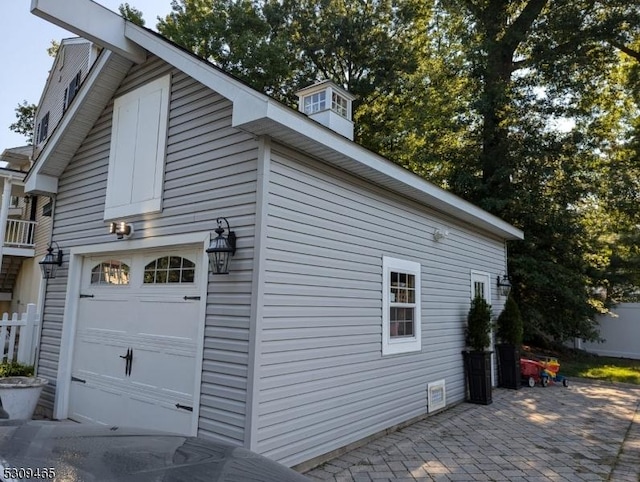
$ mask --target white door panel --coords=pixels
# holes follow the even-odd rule
[[[193,276],[194,282],[156,284],[143,282],[144,268],[157,257],[167,256],[167,252],[155,251],[124,256],[107,255],[85,259],[81,287],[81,297],[78,303],[77,329],[75,337],[69,410],[69,418],[112,425],[144,427],[188,434],[192,426],[192,412],[185,408],[194,407],[195,395],[197,334],[199,329],[199,288],[195,282],[199,276]],[[97,277],[95,267],[116,260],[127,263],[127,277],[121,278],[105,275],[101,278]],[[197,264],[198,257],[196,251],[170,252],[171,256],[184,257]],[[122,284],[108,284],[104,279],[126,279]],[[125,358],[128,353],[133,354],[130,362]]]

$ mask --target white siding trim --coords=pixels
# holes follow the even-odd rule
[[[421,351],[421,333],[422,329],[421,314],[422,293],[421,288],[421,267],[420,263],[406,260],[383,256],[382,261],[382,346],[382,355],[388,355]],[[389,275],[392,270],[397,270],[404,273],[409,273],[415,275],[415,289],[414,328],[415,335],[412,338],[392,340],[390,334],[390,324],[389,313],[391,300],[390,299],[390,291]]]
[[[267,250],[267,237],[271,151],[271,139],[263,136],[259,141],[256,202],[256,213],[254,259],[254,264],[252,284],[252,293],[251,322],[249,338],[249,355],[247,389],[247,405],[245,431],[245,447],[251,450],[257,449],[259,418],[260,370],[262,359],[261,354],[262,322],[264,306],[265,277]]]
[[[192,435],[197,435],[198,420],[201,380],[202,357],[204,349],[204,318],[206,311],[206,301],[208,270],[205,250],[210,241],[210,232],[199,232],[164,237],[80,246],[71,248],[69,254],[68,282],[65,300],[65,311],[63,321],[60,348],[60,356],[56,384],[56,395],[53,414],[54,419],[64,419],[68,417],[71,375],[77,318],[79,296],[81,285],[83,259],[85,255],[107,252],[115,252],[139,250],[151,248],[166,247],[194,244],[202,246],[203,251],[201,275],[202,279],[200,309],[201,322],[198,329],[198,342],[196,353],[198,371],[195,378],[193,415],[192,416]]]

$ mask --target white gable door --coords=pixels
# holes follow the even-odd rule
[[[471,298],[475,298],[476,296],[480,296],[491,305],[490,275],[485,272],[471,271]],[[492,328],[490,335],[490,346],[489,348],[492,353],[491,358],[492,370],[492,385],[497,385],[496,376],[496,361],[494,345],[494,334]]]
[[[110,425],[133,426],[190,434],[193,423],[193,408],[198,396],[196,386],[196,358],[200,300],[198,255],[196,250],[159,251],[93,256],[84,258],[74,348],[68,418]]]

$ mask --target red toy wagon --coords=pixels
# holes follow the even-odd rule
[[[567,378],[559,374],[560,364],[556,358],[548,357],[539,357],[539,359],[532,359],[520,358],[520,364],[521,376],[523,383],[527,383],[530,387],[534,387],[536,383],[540,383],[544,388],[551,383],[562,383],[564,387],[568,387],[568,382]]]

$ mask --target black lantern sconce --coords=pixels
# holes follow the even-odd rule
[[[130,237],[134,233],[133,225],[127,223],[123,221],[118,222],[111,222],[110,225],[110,231],[109,229],[110,234],[116,234],[117,239],[121,239]]]
[[[497,285],[498,289],[501,293],[505,297],[509,295],[510,291],[511,291],[512,285],[508,276],[509,275],[497,276]]]
[[[47,250],[47,253],[39,263],[42,273],[43,279],[52,279],[56,277],[57,269],[62,265],[63,259],[63,255],[62,251],[56,242],[51,242]],[[52,244],[56,244],[57,251],[55,254],[53,253],[54,249]]]
[[[215,231],[217,237],[212,240],[209,247],[206,250],[209,258],[210,272],[215,275],[224,274],[228,274],[228,270],[230,258],[236,253],[236,237],[235,232],[231,231],[229,224],[227,219],[223,217],[216,220],[218,227]],[[223,220],[226,224],[227,236],[224,237],[225,229],[222,225]]]

